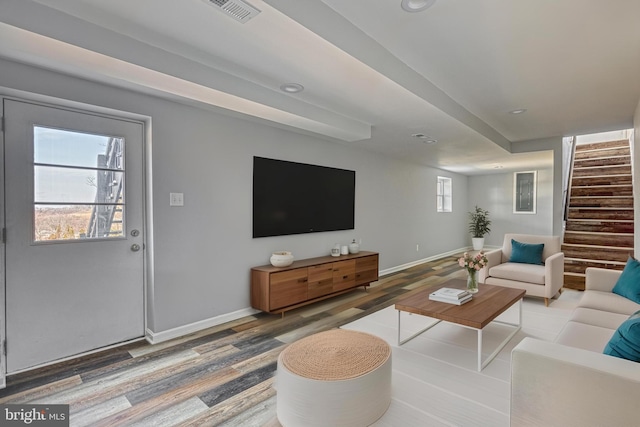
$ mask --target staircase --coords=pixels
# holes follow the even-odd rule
[[[622,270],[629,255],[633,255],[634,237],[634,219],[631,162],[629,140],[620,140],[576,145],[569,194],[568,212],[562,248],[565,255],[564,288],[584,290],[585,269],[590,266],[611,269]]]

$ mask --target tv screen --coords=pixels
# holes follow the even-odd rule
[[[253,174],[253,238],[341,230],[354,229],[355,191],[355,171],[313,165],[258,157],[254,157]]]

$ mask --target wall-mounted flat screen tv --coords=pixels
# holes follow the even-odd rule
[[[355,193],[355,171],[258,157],[254,157],[253,172],[253,238],[262,237],[354,229]]]

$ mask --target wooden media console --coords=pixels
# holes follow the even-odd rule
[[[378,253],[362,251],[356,254],[342,255],[338,257],[328,256],[299,260],[287,267],[277,267],[267,265],[251,268],[251,307],[270,313],[280,313],[327,298],[347,292],[361,286],[367,287],[370,283],[378,280],[378,270],[379,258]]]

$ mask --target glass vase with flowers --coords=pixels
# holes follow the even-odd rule
[[[474,255],[467,252],[464,253],[462,257],[458,259],[458,264],[467,270],[467,291],[470,293],[478,293],[478,281],[477,272],[487,265],[488,260],[485,254],[481,251]]]

